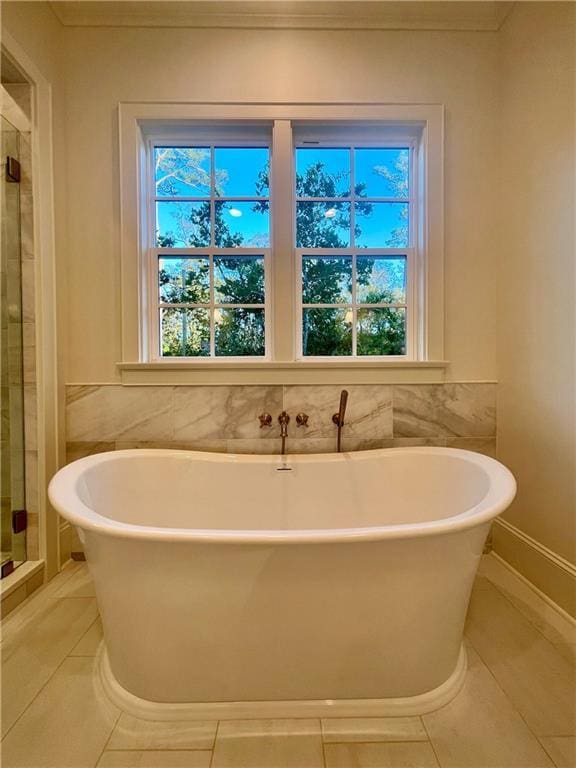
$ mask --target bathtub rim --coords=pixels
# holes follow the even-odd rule
[[[212,720],[275,718],[356,717],[391,717],[423,715],[437,710],[446,705],[456,697],[465,683],[468,665],[466,649],[462,641],[454,670],[446,680],[434,689],[412,696],[392,698],[368,699],[277,700],[203,702],[178,703],[153,701],[141,698],[131,693],[118,682],[112,670],[104,641],[99,646],[95,660],[95,676],[107,698],[123,712],[143,720],[157,721]]]
[[[220,544],[320,544],[342,542],[359,542],[410,538],[451,534],[479,526],[492,520],[508,507],[516,493],[516,481],[510,470],[498,461],[482,454],[457,448],[414,446],[410,447],[376,449],[365,451],[322,454],[289,454],[288,461],[297,459],[299,463],[359,461],[400,454],[454,456],[481,467],[489,478],[489,490],[479,503],[456,515],[432,521],[379,526],[321,529],[244,529],[176,528],[145,526],[117,521],[99,514],[83,503],[76,492],[76,485],[86,468],[112,460],[140,456],[173,456],[227,463],[282,463],[284,457],[277,455],[228,454],[170,449],[131,449],[104,452],[79,459],[63,467],[54,475],[48,487],[48,496],[55,509],[68,521],[85,531],[115,538],[164,542],[189,542]]]

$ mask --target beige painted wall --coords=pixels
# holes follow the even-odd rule
[[[57,289],[56,301],[58,326],[57,330],[58,342],[60,390],[60,402],[64,403],[64,358],[67,346],[67,332],[66,315],[62,310],[66,303],[66,266],[65,251],[67,238],[66,221],[67,180],[64,171],[66,164],[66,137],[67,121],[65,101],[63,48],[64,42],[64,29],[46,2],[9,2],[2,5],[1,29],[11,35],[31,59],[50,85],[52,101],[54,189]],[[59,412],[63,415],[64,409],[60,407]]]
[[[562,557],[576,563],[576,469],[575,354],[576,350],[575,279],[575,6],[571,3],[517,3],[500,32],[501,56],[500,116],[501,218],[502,241],[499,252],[498,376],[499,380],[498,439],[499,457],[515,472],[519,485],[517,499],[504,518]],[[523,564],[521,556],[516,565],[544,589],[550,590],[537,566]]]
[[[494,380],[496,376],[495,333],[495,246],[493,222],[495,217],[497,33],[380,32],[71,28],[66,29],[66,52],[69,201],[67,215],[69,241],[67,323],[67,383],[111,382],[119,380],[114,363],[120,359],[119,235],[116,107],[121,100],[341,101],[442,102],[447,106],[446,355],[453,363],[448,376],[455,380]]]

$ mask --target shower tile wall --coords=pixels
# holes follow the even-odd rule
[[[162,386],[68,385],[67,390],[67,461],[102,451],[127,448],[168,447],[234,453],[277,453],[280,447],[277,415],[285,408],[290,415],[288,452],[331,452],[336,450],[336,430],[331,417],[338,407],[341,386]],[[494,456],[496,447],[496,383],[450,383],[435,385],[355,385],[346,387],[350,393],[342,448],[349,451],[413,445],[432,445],[466,448]],[[258,414],[270,412],[274,420],[272,428],[259,429]],[[296,427],[295,416],[300,410],[309,414],[309,428]]]

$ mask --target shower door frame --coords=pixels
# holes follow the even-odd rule
[[[52,86],[22,46],[8,32],[3,31],[1,44],[3,52],[21,72],[31,87],[31,146],[35,287],[36,363],[36,398],[37,420],[36,435],[38,451],[38,494],[39,558],[44,564],[46,580],[51,578],[60,570],[59,541],[60,522],[58,516],[47,501],[46,489],[48,480],[65,461],[63,431],[59,415],[61,411],[58,376],[56,340],[57,332],[56,301],[56,278],[52,106]],[[22,572],[21,577],[24,581],[30,574]],[[31,568],[38,568],[39,561],[32,563]],[[15,571],[14,576],[25,569],[20,568]]]
[[[2,458],[3,502],[6,506],[2,511],[2,557],[0,561],[0,578],[6,578],[29,559],[30,550],[26,534],[27,498],[26,483],[25,421],[24,356],[23,329],[22,248],[21,177],[20,178],[22,136],[29,128],[29,121],[11,108],[12,102],[9,94],[2,90],[0,112],[2,140],[2,244],[3,297],[5,304],[2,320],[6,325],[2,332],[2,368],[7,377],[2,406],[7,409],[6,432],[1,435],[4,446]],[[15,161],[15,168],[10,167],[9,160]]]

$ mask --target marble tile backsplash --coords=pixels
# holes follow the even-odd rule
[[[68,385],[67,390],[67,461],[101,451],[134,448],[171,448],[236,453],[277,453],[280,449],[278,415],[284,408],[290,415],[288,451],[292,453],[332,452],[336,450],[336,429],[331,416],[337,411],[341,387],[331,385],[245,386],[162,386]],[[343,439],[343,449],[349,451],[413,445],[435,445],[466,448],[494,456],[496,447],[496,383],[450,383],[429,385],[348,385],[349,397]],[[273,415],[273,426],[260,429],[258,417],[263,411]],[[297,427],[295,417],[299,411],[309,415],[309,427]]]

